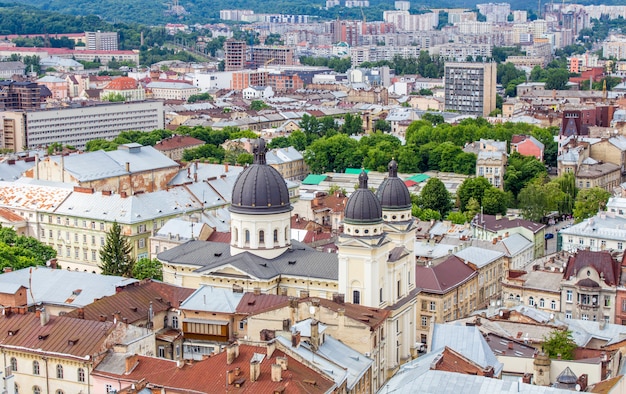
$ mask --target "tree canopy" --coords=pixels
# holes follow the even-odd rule
[[[438,212],[444,218],[452,208],[452,204],[449,193],[446,188],[443,182],[437,178],[430,178],[420,192],[418,201],[420,209],[430,209]]]
[[[572,360],[574,357],[574,351],[577,347],[572,335],[572,331],[555,329],[550,332],[548,336],[543,338],[544,342],[542,346],[545,353],[551,358],[555,358],[560,357],[565,360]]]
[[[585,219],[596,215],[600,210],[605,208],[608,201],[611,195],[607,190],[597,187],[586,189],[582,189],[577,195],[575,201],[573,213],[574,217],[576,223],[580,222]]]
[[[100,252],[100,262],[99,267],[104,275],[112,275],[128,277],[132,277],[135,260],[131,255],[132,247],[127,238],[123,235],[121,226],[115,221],[107,233],[106,241]]]
[[[15,270],[33,266],[46,265],[46,262],[56,256],[56,251],[55,249],[40,242],[36,239],[28,236],[18,235],[12,228],[4,227],[0,227],[0,269],[10,267]]]

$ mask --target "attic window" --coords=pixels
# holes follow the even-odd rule
[[[17,330],[9,330],[8,333],[9,336],[13,336],[17,334],[19,330],[20,329],[15,329]]]
[[[77,289],[73,291],[72,294],[72,295],[76,295],[76,296],[81,294],[82,290],[83,289]]]
[[[288,261],[289,266],[290,265],[294,265],[296,264],[296,260],[290,260],[292,261]]]
[[[248,301],[248,305],[255,305],[256,300],[250,300],[252,301]]]
[[[219,257],[223,254],[221,252],[217,253],[218,252],[214,253],[215,258],[216,257]]]
[[[68,341],[68,345],[71,346],[75,345],[78,341],[78,339],[71,339],[69,340]]]
[[[40,340],[46,340],[49,336],[49,334],[44,334],[46,335],[39,335],[38,338]]]
[[[130,307],[130,308],[133,312],[137,312],[138,310],[138,308],[136,307]]]

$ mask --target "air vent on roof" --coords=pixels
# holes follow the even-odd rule
[[[44,334],[46,335],[39,335],[38,338],[40,340],[44,340],[48,338],[49,336],[49,334]]]
[[[288,261],[288,264],[291,265],[295,265],[296,263],[296,261],[294,260]]]
[[[9,330],[8,333],[9,336],[13,336],[17,334],[19,330],[19,329],[15,330]]]
[[[82,291],[82,289],[77,289],[73,291],[72,294],[75,295],[80,295]]]
[[[220,252],[219,253],[217,252],[215,253],[214,254],[215,257],[219,257],[223,254]]]
[[[71,346],[75,345],[78,341],[78,339],[71,339],[69,340],[68,341],[68,345]]]
[[[267,267],[267,263],[261,263],[260,265],[264,267]]]
[[[135,312],[137,312],[138,308],[136,307],[130,307],[131,310]]]

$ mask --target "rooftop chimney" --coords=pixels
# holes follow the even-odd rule
[[[42,307],[40,310],[40,320],[41,326],[45,326],[49,321],[49,315],[45,307]]]
[[[276,357],[276,363],[280,365],[283,371],[287,370],[288,364],[288,359],[286,356]]]
[[[139,361],[138,360],[138,355],[135,354],[125,358],[125,374],[128,374],[135,368]]]
[[[267,346],[267,357],[268,359],[271,358],[273,353],[276,349],[276,345],[275,341],[270,341]]]
[[[250,363],[250,380],[253,382],[257,381],[259,377],[260,373],[260,364],[258,360],[251,360]]]
[[[272,364],[271,367],[271,381],[274,382],[278,382],[282,381],[282,370],[281,365],[277,364]]]
[[[313,351],[317,351],[320,345],[319,328],[319,321],[314,319],[312,319],[310,324],[310,328],[311,332],[310,335],[310,339],[311,347]]]
[[[296,347],[295,348],[299,347],[301,335],[300,336],[300,331],[296,331],[294,334],[293,332],[291,337],[292,339],[292,347]]]
[[[227,357],[227,365],[228,365],[232,364],[239,354],[239,343],[238,345],[237,341],[226,347]]]

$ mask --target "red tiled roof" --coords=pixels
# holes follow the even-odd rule
[[[207,240],[207,241],[225,243],[230,243],[231,239],[231,233],[229,232],[218,232],[216,231],[211,234]]]
[[[603,274],[605,283],[610,286],[614,286],[618,284],[619,280],[620,267],[620,263],[612,258],[611,254],[607,251],[599,251],[579,250],[574,256],[570,256],[567,266],[564,273],[563,278],[567,279],[577,274],[586,268],[591,267],[595,269],[599,274]]]
[[[302,241],[303,243],[308,244],[318,241],[325,240],[329,240],[332,238],[332,234],[327,232],[320,232],[312,231],[308,230],[305,236]]]
[[[64,354],[73,357],[84,358],[101,352],[104,346],[104,342],[114,327],[113,322],[103,322],[77,319],[66,317],[50,316],[47,324],[41,326],[40,319],[35,313],[19,314],[13,314],[0,316],[0,348],[8,348],[15,347],[29,349],[33,352],[40,353],[52,352],[60,355]]]
[[[128,77],[120,77],[114,79],[107,85],[105,89],[110,90],[119,90],[117,91],[126,90],[132,90],[137,88],[138,83],[135,79]]]
[[[25,218],[17,214],[6,208],[1,208],[0,206],[0,216],[10,222],[20,222],[25,221]]]
[[[94,370],[94,375],[118,379],[124,382],[138,382],[143,378],[149,387],[164,387],[192,392],[203,393],[229,392],[234,393],[272,393],[284,389],[283,393],[324,393],[334,386],[334,382],[279,350],[274,351],[271,358],[265,357],[260,364],[260,374],[256,382],[250,381],[250,361],[255,353],[267,355],[267,348],[241,344],[239,348],[239,355],[230,365],[226,364],[226,352],[222,352],[204,360],[178,367],[176,361],[142,356],[136,356],[136,365],[129,373],[117,374]],[[276,357],[287,357],[287,370],[282,372],[283,380],[279,382],[272,382],[271,377],[271,365],[276,363]],[[240,375],[235,378],[243,381],[241,387],[237,387],[233,384],[227,386],[227,372],[237,368],[240,370]]]
[[[434,266],[416,266],[416,287],[422,289],[427,292],[431,292],[439,294],[444,294],[460,284],[467,281],[477,274],[472,268],[465,264],[462,260],[455,256],[451,256],[442,262]]]
[[[83,314],[85,320],[99,320],[101,316],[105,317],[112,320],[115,313],[120,313],[120,319],[126,318],[131,323],[146,320],[148,315],[150,304],[152,304],[152,309],[154,314],[173,308],[177,308],[180,304],[183,301],[193,293],[194,289],[180,287],[158,282],[146,281],[141,281],[128,285],[115,294],[111,296],[104,297],[82,308],[69,312],[65,316],[76,318]]]
[[[346,317],[359,321],[373,328],[377,327],[385,321],[389,315],[390,311],[383,309],[374,308],[356,304],[348,303],[341,303],[326,299],[319,299],[320,305],[328,309],[339,312],[341,308],[344,312]],[[300,299],[299,302],[310,302],[312,298]]]
[[[153,146],[154,148],[161,151],[165,151],[174,149],[191,147],[205,144],[205,142],[194,137],[188,136],[175,135],[169,138],[162,140]]]
[[[278,306],[282,306],[289,301],[289,297],[285,296],[269,294],[261,294],[257,295],[250,292],[246,292],[236,308],[236,313],[241,314],[251,314],[260,313],[264,311],[273,309]]]

